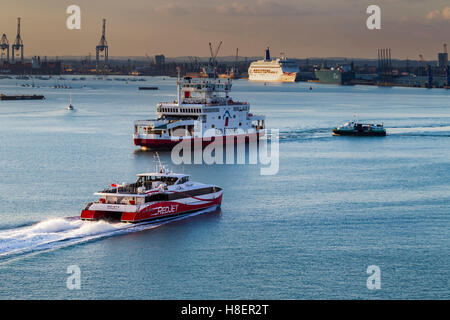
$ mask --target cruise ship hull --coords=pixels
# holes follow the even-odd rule
[[[286,72],[287,73],[271,75],[273,74],[249,74],[249,79],[250,81],[271,82],[295,82],[297,77],[297,73],[295,72],[288,73]]]
[[[204,147],[217,140],[215,139],[221,138],[224,144],[229,144],[248,143],[251,141],[258,141],[260,137],[265,136],[265,130],[260,130],[260,131],[252,133],[247,134],[231,135],[215,137],[201,138],[189,137],[185,137],[178,139],[150,138],[146,138],[141,136],[134,136],[134,144],[145,148],[158,150],[165,149],[170,149],[182,141],[191,140],[191,146],[194,148],[198,146]]]

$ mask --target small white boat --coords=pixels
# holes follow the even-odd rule
[[[74,110],[74,108],[72,104],[72,99],[71,90],[70,92],[70,99],[69,104],[67,108],[67,110]]]

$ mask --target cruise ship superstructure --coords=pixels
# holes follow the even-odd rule
[[[252,62],[248,70],[249,80],[253,81],[276,82],[294,82],[300,72],[299,67],[295,61],[286,58],[286,57],[274,59],[272,60],[270,56],[270,51],[268,47],[266,50],[265,59]]]

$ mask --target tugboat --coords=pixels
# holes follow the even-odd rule
[[[97,201],[88,203],[81,215],[81,220],[108,220],[134,223],[153,220],[167,219],[209,208],[217,208],[221,205],[223,190],[217,186],[190,181],[189,175],[170,172],[163,165],[156,154],[159,169],[154,172],[138,174],[138,180],[134,183],[112,184],[108,188],[93,194],[100,197]]]
[[[339,135],[362,136],[386,136],[386,131],[382,124],[375,124],[363,123],[355,121],[351,121],[332,129],[332,135]]]
[[[249,102],[239,102],[230,98],[231,83],[230,79],[220,80],[215,78],[195,79],[188,77],[181,78],[178,74],[177,89],[177,99],[172,102],[165,102],[157,104],[156,109],[159,118],[151,120],[139,120],[134,123],[134,144],[145,149],[169,149],[184,140],[190,140],[190,142],[203,147],[217,139],[223,139],[224,143],[247,142],[251,139],[258,139],[265,134],[265,116],[251,114]]]

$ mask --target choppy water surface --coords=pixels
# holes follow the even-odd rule
[[[155,102],[173,100],[176,92],[174,78],[146,78],[146,82],[93,79],[73,81],[71,76],[61,80],[34,80],[35,87],[21,87],[32,80],[0,79],[0,92],[11,94],[45,94],[45,101],[0,101],[0,298],[178,299],[201,298],[310,299],[449,298],[450,253],[450,92],[441,89],[383,88],[365,86],[339,87],[304,83],[267,85],[240,80],[233,83],[233,99],[250,101],[253,112],[267,115],[267,127],[280,129],[280,169],[275,176],[261,176],[259,165],[172,165],[173,169],[191,174],[193,180],[217,184],[225,188],[222,209],[164,223],[130,227],[126,224],[90,223],[64,218],[77,216],[86,203],[94,199],[92,193],[113,182],[133,181],[136,174],[153,168],[153,153],[140,151],[132,143],[133,120],[154,117]],[[355,113],[360,119],[383,122],[388,129],[388,137],[376,138],[332,137],[330,128],[352,118]],[[78,264],[82,273],[81,291],[66,289],[67,268]],[[371,264],[381,268],[381,290],[368,291],[366,269]],[[75,111],[68,111],[69,90],[52,88],[56,83],[71,86]],[[140,85],[159,85],[160,91],[137,91]],[[162,159],[170,165],[170,153],[161,152]]]

